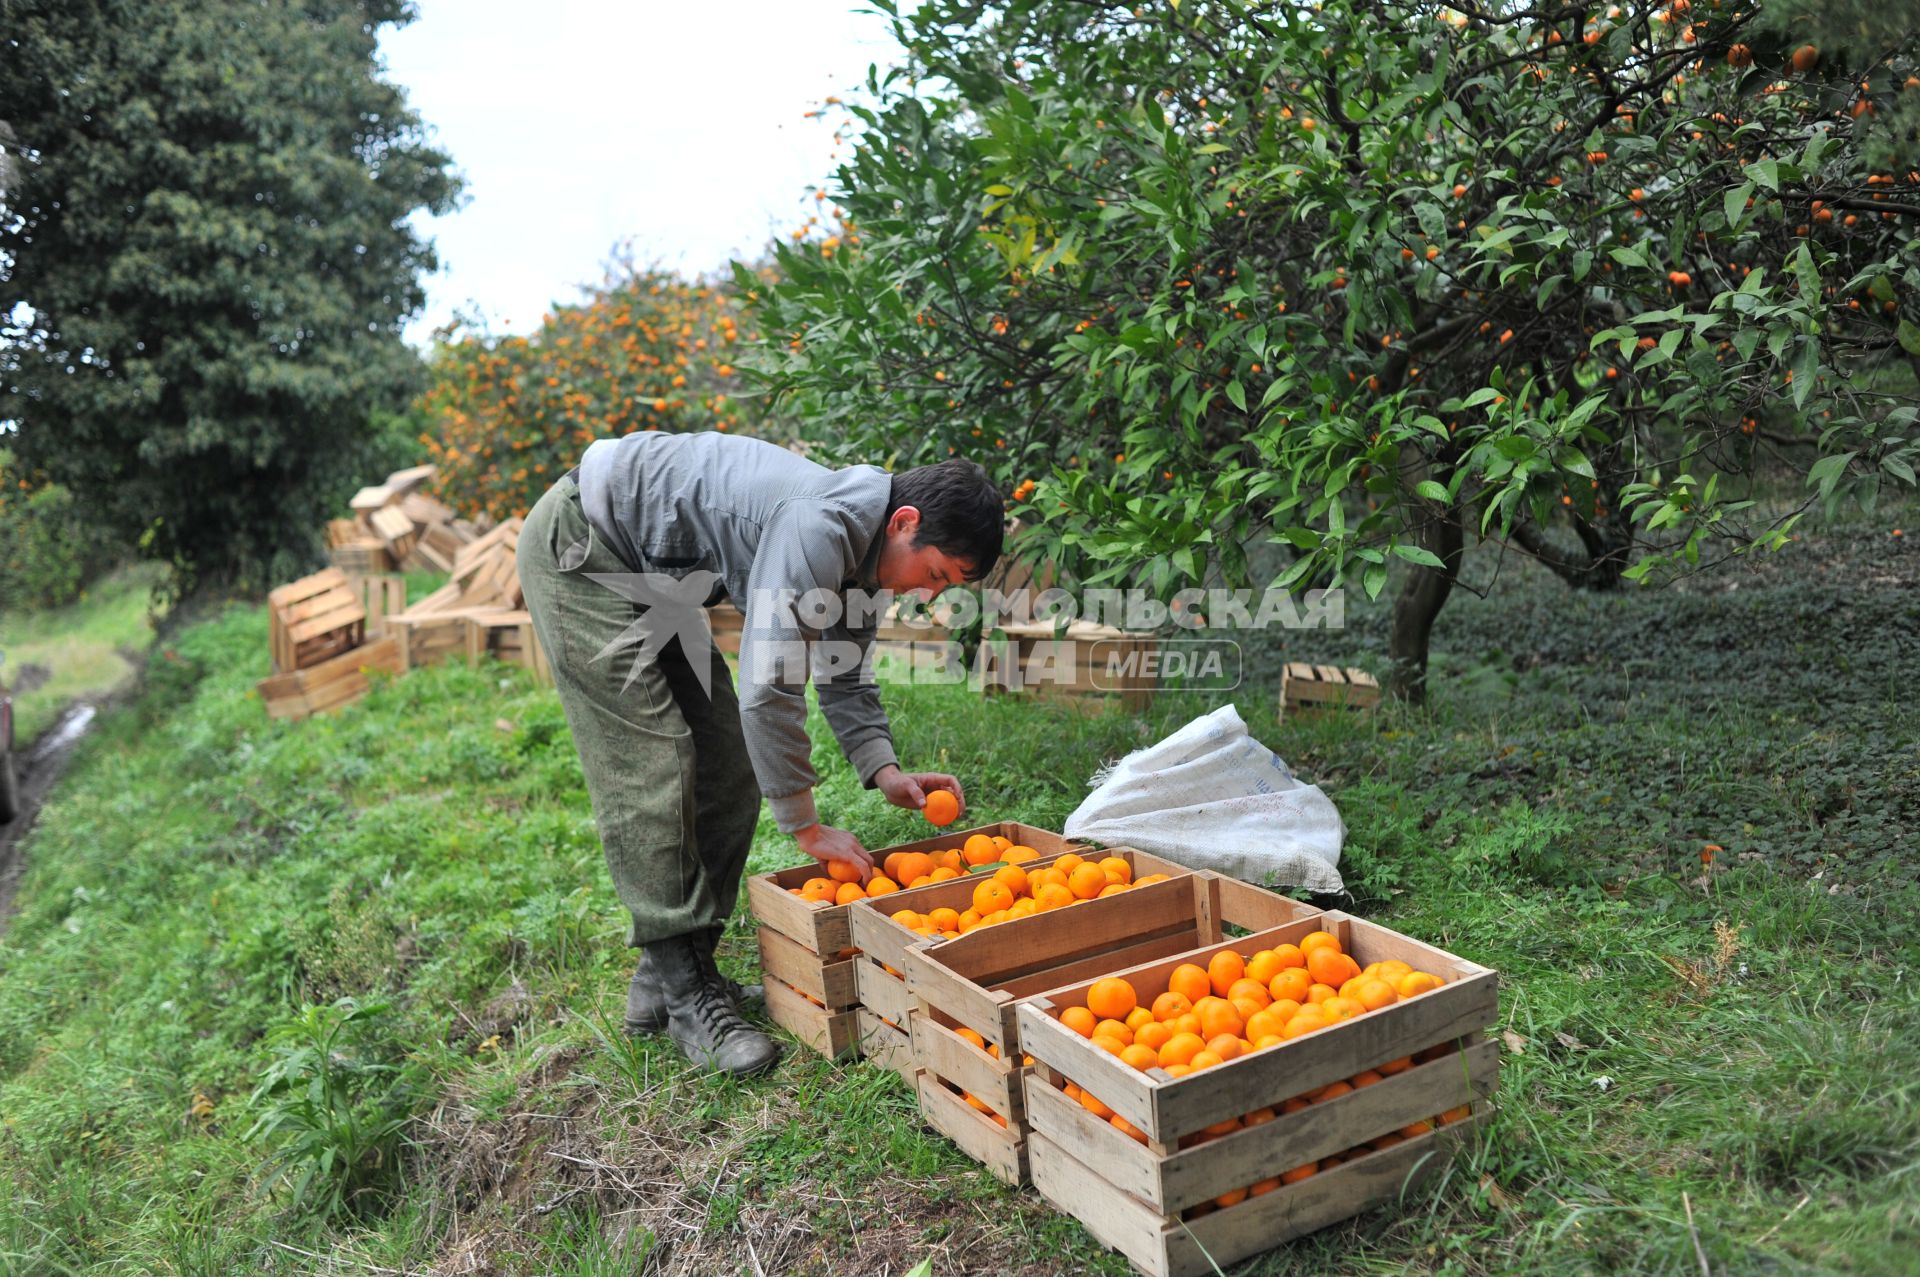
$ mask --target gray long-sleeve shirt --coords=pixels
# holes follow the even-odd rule
[[[739,688],[743,734],[756,777],[783,833],[816,823],[811,743],[805,731],[807,666],[768,658],[826,640],[838,651],[861,653],[853,667],[814,677],[823,714],[864,785],[897,758],[877,688],[862,674],[875,634],[875,617],[844,609],[833,623],[815,629],[783,601],[821,589],[843,598],[848,590],[877,591],[877,567],[892,480],[886,470],[864,465],[833,471],[765,441],[716,433],[641,432],[592,443],[581,460],[578,480],[584,512],[594,530],[636,573],[714,573],[744,615]]]

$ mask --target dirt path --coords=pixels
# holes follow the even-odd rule
[[[40,807],[64,771],[75,747],[92,725],[101,706],[78,700],[64,710],[56,722],[27,750],[15,757],[22,809],[13,821],[0,826],[0,935],[4,935],[12,916],[15,894],[26,863],[20,849],[35,822]]]

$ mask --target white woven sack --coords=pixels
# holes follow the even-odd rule
[[[1257,885],[1332,893],[1344,888],[1337,866],[1345,828],[1332,801],[1318,787],[1298,781],[1281,758],[1251,737],[1235,706],[1230,704],[1194,720],[1165,739],[1106,766],[1089,781],[1094,790],[1064,824],[1067,837],[1137,848],[1191,867],[1210,869]]]

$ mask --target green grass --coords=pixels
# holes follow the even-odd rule
[[[660,1039],[627,1040],[617,1031],[629,958],[560,707],[515,669],[444,666],[385,682],[360,706],[301,724],[269,723],[251,687],[266,670],[264,614],[238,607],[178,634],[137,704],[106,717],[41,817],[13,926],[0,947],[0,1271],[230,1273],[240,1264],[291,1273],[490,1265],[504,1273],[697,1272],[898,1273],[931,1256],[934,1272],[1126,1273],[1073,1222],[994,1182],[923,1125],[896,1075],[792,1052],[772,1078],[743,1085],[691,1074]],[[1473,581],[1505,573],[1499,594],[1459,597],[1440,620],[1434,706],[1363,721],[1276,722],[1271,673],[1279,658],[1374,658],[1385,642],[1382,613],[1354,605],[1344,634],[1285,635],[1249,654],[1255,680],[1235,698],[1256,733],[1335,796],[1351,829],[1343,864],[1358,912],[1500,970],[1506,1053],[1495,1122],[1436,1188],[1251,1261],[1247,1274],[1698,1272],[1682,1194],[1714,1272],[1879,1273],[1906,1268],[1920,1216],[1911,1182],[1920,1158],[1920,995],[1915,989],[1920,731],[1906,707],[1920,664],[1909,599],[1920,566],[1879,527],[1855,521],[1809,533],[1788,559],[1676,592],[1577,596],[1488,550],[1475,555]],[[1138,718],[925,687],[887,691],[903,761],[960,774],[974,815],[1060,827],[1099,761],[1156,739],[1209,703],[1170,695]],[[248,1132],[281,1099],[252,1093],[292,1044],[303,1008],[345,997],[393,1002],[341,1031],[339,1059],[354,1069],[335,1116],[409,1115],[403,1142],[363,1168],[366,1190],[329,1224],[260,1177],[270,1143]],[[925,824],[859,789],[815,714],[821,804],[873,846],[922,836]],[[721,956],[737,975],[755,965],[744,899]],[[799,859],[763,818],[751,862],[757,872]],[[1707,841],[1725,848],[1706,877],[1698,853]]]
[[[128,686],[135,669],[129,654],[139,661],[154,637],[149,612],[152,588],[164,570],[158,565],[145,563],[119,569],[92,584],[77,602],[58,610],[0,615],[0,651],[7,656],[0,677],[12,688],[30,667],[40,667],[48,676],[31,690],[15,694],[16,742],[23,750],[55,721],[63,708],[77,698],[100,698]]]

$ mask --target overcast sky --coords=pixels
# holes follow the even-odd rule
[[[497,331],[530,332],[551,302],[577,300],[578,286],[598,281],[615,242],[632,238],[638,259],[698,272],[722,266],[732,256],[751,256],[773,235],[795,227],[808,215],[807,185],[825,182],[833,165],[832,123],[802,115],[863,81],[869,62],[889,63],[896,49],[884,19],[859,10],[858,0],[710,0],[706,3],[593,0],[418,0],[420,19],[381,41],[388,70],[467,179],[467,204],[452,215],[417,220],[437,242],[443,269],[428,280],[428,303],[408,334],[417,345],[457,310],[477,308]]]

